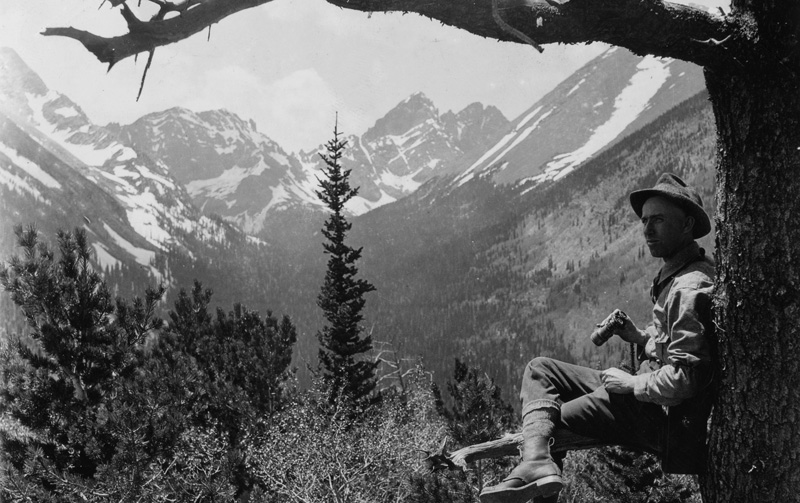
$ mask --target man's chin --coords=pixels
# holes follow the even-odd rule
[[[660,248],[656,247],[652,247],[648,246],[651,256],[655,258],[661,258],[664,256],[663,252]]]

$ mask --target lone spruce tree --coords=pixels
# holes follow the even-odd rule
[[[358,270],[355,264],[361,255],[362,248],[355,249],[345,244],[346,235],[352,226],[343,213],[345,203],[358,194],[358,188],[351,188],[349,181],[350,170],[342,170],[341,161],[347,142],[341,139],[337,121],[332,138],[326,145],[327,154],[320,154],[326,165],[323,170],[326,177],[319,180],[321,190],[315,192],[331,212],[324,224],[322,232],[326,239],[323,246],[328,258],[325,280],[318,297],[318,306],[323,310],[327,323],[317,335],[320,342],[319,360],[323,370],[323,380],[329,392],[331,402],[341,398],[357,404],[372,393],[376,385],[375,374],[377,364],[364,359],[362,355],[372,349],[372,341],[370,335],[362,336],[362,310],[365,304],[364,294],[376,289],[367,280],[356,278]]]

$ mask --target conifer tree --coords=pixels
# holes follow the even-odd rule
[[[326,145],[327,154],[320,154],[326,165],[323,170],[325,177],[319,180],[321,190],[317,191],[318,196],[330,211],[322,230],[326,240],[323,246],[328,258],[326,274],[318,299],[318,305],[323,311],[327,323],[317,335],[320,342],[319,360],[323,370],[323,379],[330,393],[331,401],[341,397],[358,402],[372,393],[376,384],[375,375],[376,363],[363,359],[363,355],[372,349],[372,341],[369,335],[362,336],[362,310],[365,304],[364,294],[375,290],[374,286],[364,279],[356,278],[358,271],[356,264],[361,255],[362,248],[355,249],[345,243],[346,235],[353,225],[345,218],[344,205],[358,193],[358,188],[352,188],[349,183],[350,170],[344,170],[340,164],[347,142],[341,139],[337,121],[332,138]]]
[[[452,398],[452,407],[445,409],[444,414],[450,425],[450,431],[454,441],[459,445],[469,445],[493,440],[514,429],[516,421],[516,416],[512,408],[502,397],[502,391],[487,374],[476,367],[471,367],[456,357],[453,378],[447,382],[447,389]]]
[[[136,298],[132,303],[112,298],[104,281],[90,265],[91,249],[84,229],[58,233],[58,255],[39,239],[37,229],[18,226],[14,229],[24,255],[13,257],[8,265],[0,267],[0,284],[22,310],[28,327],[28,334],[18,334],[13,337],[12,350],[0,357],[0,411],[31,432],[29,439],[6,438],[6,431],[0,431],[3,461],[31,476],[32,467],[44,469],[42,478],[69,476],[92,478],[98,468],[114,458],[118,441],[113,433],[111,397],[117,396],[122,384],[132,378],[139,363],[139,350],[147,334],[161,324],[154,314],[156,305],[164,292],[163,288],[148,289],[145,299]]]

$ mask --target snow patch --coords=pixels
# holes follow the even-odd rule
[[[256,167],[250,168],[244,168],[236,166],[225,170],[222,174],[214,178],[192,181],[185,185],[187,190],[193,197],[201,195],[211,196],[217,198],[222,198],[235,192],[244,179],[250,176],[258,176],[266,170],[266,166],[261,161]]]
[[[501,140],[486,152],[456,179],[458,187],[462,185],[473,178],[472,172],[479,166],[483,164],[488,159],[501,149],[510,141],[515,138],[522,127],[542,110],[543,106],[539,106],[518,123],[514,130],[504,136]],[[537,126],[539,121],[536,122]],[[553,111],[551,110],[548,114]]]
[[[161,274],[157,269],[150,264],[155,258],[155,252],[147,249],[137,247],[118,234],[106,223],[103,224],[105,230],[114,241],[116,245],[122,248],[129,254],[134,257],[135,261],[139,264],[150,269],[151,272],[156,278],[161,279]]]
[[[586,80],[585,78],[582,78],[567,94],[566,96],[569,96],[579,89],[580,87]]]
[[[124,148],[115,155],[115,161],[119,162],[123,162],[135,159],[138,157],[135,151],[128,147],[122,147]]]
[[[538,128],[539,124],[551,114],[554,109],[552,109],[541,115],[531,126],[530,126],[517,136],[517,137],[503,152],[496,156],[494,160],[487,164],[491,166],[495,164],[501,160],[506,155],[528,137],[532,132]]]
[[[60,98],[60,94],[50,90],[46,95],[35,95],[27,92],[28,104],[33,113],[33,122],[41,132],[48,136],[85,164],[89,166],[102,166],[107,161],[119,155],[124,155],[124,147],[116,142],[102,149],[96,149],[94,145],[84,145],[75,143],[70,139],[74,131],[65,129],[58,125],[51,122],[44,117],[43,109],[46,104]]]
[[[32,186],[25,180],[13,173],[0,169],[0,182],[16,192],[20,193],[24,191],[30,194],[38,201],[42,200],[41,194],[37,189]]]
[[[62,189],[61,185],[57,180],[47,173],[31,160],[21,155],[17,150],[0,142],[0,153],[7,157],[17,166],[33,177],[47,187],[54,189]]]
[[[283,202],[290,200],[289,194],[284,186],[279,185],[271,189],[272,195],[269,202],[261,212],[265,214],[272,208]]]
[[[603,59],[607,58],[617,51],[618,47],[612,47],[603,53],[602,57]]]
[[[345,205],[346,209],[356,215],[361,215],[377,207],[396,201],[396,199],[387,194],[385,191],[381,190],[381,195],[378,201],[371,201],[359,196],[354,197]]]
[[[270,152],[270,156],[280,164],[288,166],[290,165],[290,163],[287,157],[279,153],[275,152]]]
[[[128,170],[126,165],[119,165],[121,166],[116,166],[113,170],[115,176],[116,176],[119,183],[126,183],[122,178],[138,179],[140,177],[139,173],[132,171]]]
[[[414,177],[418,175],[422,170],[424,168],[420,168],[413,173],[403,176],[399,176],[387,170],[382,172],[379,178],[379,182],[383,185],[395,188],[401,190],[404,194],[408,194],[418,189],[421,183],[414,180]]]
[[[55,110],[54,109],[54,113],[66,118],[75,117],[80,115],[79,112],[72,107],[62,107]]]
[[[234,143],[224,147],[220,147],[218,146],[214,148],[215,152],[220,155],[230,154],[236,151],[237,147],[238,146]]]
[[[363,141],[360,141],[360,138],[358,142],[362,152],[363,152],[366,157],[369,164],[374,166],[372,159],[368,151],[364,145]]]
[[[145,178],[151,179],[168,188],[172,189],[176,189],[176,185],[172,181],[165,177],[156,174],[151,171],[147,168],[143,166],[136,166],[138,172]]]
[[[545,172],[531,179],[541,182],[548,179],[553,180],[560,179],[614,140],[649,107],[650,101],[670,76],[669,66],[672,60],[647,56],[637,66],[638,71],[633,75],[628,84],[615,99],[614,109],[608,120],[603,124],[597,127],[585,144],[574,151],[557,156],[545,167]]]
[[[160,249],[163,249],[163,244],[172,241],[172,235],[159,224],[157,217],[158,211],[164,207],[158,203],[154,194],[148,191],[140,194],[135,194],[118,197],[127,205],[126,212],[128,221],[135,232]]]
[[[113,268],[120,264],[120,261],[113,256],[108,250],[105,245],[99,242],[93,242],[92,245],[94,249],[97,262],[100,268]]]

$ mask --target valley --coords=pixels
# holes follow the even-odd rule
[[[378,290],[368,295],[365,327],[381,349],[423,364],[441,383],[452,373],[455,357],[479,366],[497,381],[513,404],[520,367],[535,355],[545,355],[599,367],[618,364],[626,348],[613,342],[598,350],[587,341],[592,328],[614,308],[621,308],[643,325],[649,309],[647,291],[659,264],[643,249],[637,223],[626,201],[629,191],[652,184],[661,172],[672,171],[700,187],[708,210],[712,210],[715,136],[700,69],[683,62],[639,57],[613,49],[586,65],[519,117],[509,121],[493,107],[475,103],[461,111],[440,113],[423,94],[415,94],[397,105],[363,135],[351,135],[344,163],[360,192],[350,209],[352,243],[365,249],[358,269]],[[196,278],[214,291],[212,304],[227,310],[237,301],[256,311],[290,315],[300,330],[293,363],[303,377],[316,358],[316,332],[323,322],[315,302],[325,267],[319,230],[325,217],[315,196],[320,147],[297,153],[286,152],[249,122],[223,110],[199,112],[176,108],[145,116],[130,125],[94,125],[74,102],[50,89],[7,48],[0,56],[0,250],[4,261],[15,252],[13,226],[33,224],[51,240],[57,229],[87,228],[101,269],[117,296],[143,295],[145,285],[160,282],[170,287],[162,309],[168,312],[179,288],[189,289]],[[4,294],[0,295],[5,331],[22,329],[21,320]]]

